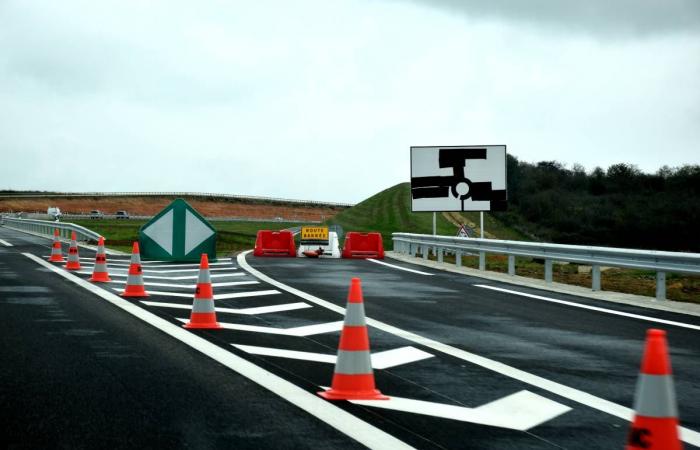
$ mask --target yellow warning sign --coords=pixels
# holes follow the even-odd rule
[[[327,226],[302,226],[301,231],[301,241],[327,242],[329,238],[329,232]]]

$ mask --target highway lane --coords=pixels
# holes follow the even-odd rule
[[[478,287],[484,280],[434,272],[421,267],[402,265],[436,274],[428,277],[363,261],[288,259],[261,259],[248,256],[247,261],[265,273],[344,308],[349,278],[359,275],[363,280],[368,317],[551,379],[627,406],[631,404],[646,323],[622,330],[596,336],[596,318],[585,318],[594,312],[523,298]],[[370,326],[377,386],[388,395],[427,402],[421,415],[344,402],[332,403],[340,410],[416,448],[622,448],[629,422],[510,376],[435,350],[389,331]],[[153,334],[163,341],[152,341],[146,368],[155,363],[161,377],[149,377],[144,369],[122,389],[148,393],[151,384],[173,378],[160,389],[169,396],[172,383],[180,387],[192,382],[186,358],[200,358],[209,371],[223,371],[214,384],[235,391],[239,383],[247,391],[244,402],[225,396],[221,416],[230,415],[240,434],[220,437],[222,421],[214,419],[207,430],[211,440],[199,441],[182,431],[191,418],[171,400],[162,404],[170,413],[161,413],[149,429],[170,439],[165,446],[205,448],[213,442],[244,448],[248,446],[291,447],[350,447],[356,442],[275,396],[244,379],[162,333],[134,319],[100,298],[57,276],[22,254],[48,255],[49,241],[1,229],[0,237],[15,245],[0,254],[0,274],[24,287],[36,275],[45,288],[54,290],[61,286],[61,308],[88,308],[94,324],[111,323],[118,317],[134,325],[116,329],[115,338],[141,343],[141,334]],[[313,394],[330,383],[334,366],[327,361],[337,350],[339,313],[287,292],[254,296],[255,292],[272,291],[279,288],[258,279],[258,283],[215,286],[215,294],[227,297],[216,301],[220,322],[236,329],[194,332],[197,336]],[[162,264],[145,264],[147,289],[161,292],[143,301],[128,302],[177,326],[190,314],[192,273]],[[697,431],[698,413],[692,409],[698,388],[684,372],[697,369],[697,351],[691,344],[681,352],[674,344],[674,334],[669,334],[677,385],[688,381],[691,386],[679,387],[683,424]],[[231,271],[213,271],[215,284],[256,280],[233,266]],[[72,348],[71,357],[80,357],[80,370],[90,370],[96,364],[80,349],[58,340],[52,353],[60,355],[64,347]],[[529,406],[554,412],[524,426],[516,408]],[[13,430],[27,430],[26,398],[19,394],[14,401],[21,411]],[[114,421],[140,429],[127,408],[112,408]],[[114,281],[126,268],[125,258],[109,258]],[[454,407],[446,419],[425,414],[428,409],[447,410],[440,404]],[[627,356],[601,349],[605,336]],[[289,350],[310,353],[321,359],[312,361],[283,352]],[[189,399],[195,406],[212,400],[192,392]],[[164,369],[159,348],[164,346],[172,356]],[[126,432],[126,426],[104,435],[114,439]],[[12,343],[22,350],[33,340],[17,339]],[[125,448],[148,442],[144,435],[140,441],[123,441]],[[54,402],[37,414],[55,415]],[[695,323],[685,316],[662,315],[669,319]],[[81,422],[80,412],[70,409],[65,414]],[[89,273],[91,252],[81,251]],[[80,337],[88,348],[97,335]],[[60,435],[66,447],[78,438]],[[105,415],[96,404],[91,406],[94,416]],[[4,308],[8,293],[0,292],[0,307]],[[136,364],[124,357],[123,371]],[[114,283],[105,287],[113,292],[124,284]],[[98,403],[111,405],[115,393]],[[148,397],[154,410],[160,403],[159,399]],[[685,338],[697,338],[697,333],[687,329]],[[237,417],[252,407],[252,417]],[[477,423],[488,415],[490,426]],[[491,414],[476,414],[489,405]],[[16,373],[28,374],[19,363]],[[508,404],[505,412],[492,406]],[[285,440],[299,422],[298,432]],[[15,324],[17,314],[5,318]],[[35,397],[52,396],[47,391]],[[99,443],[99,432],[91,442]],[[278,419],[272,412],[283,411]]]
[[[558,294],[415,266],[388,260],[391,264],[433,274],[427,276],[362,261],[316,260],[312,263],[301,259],[264,259],[247,257],[248,262],[255,268],[279,281],[339,305],[343,304],[348,280],[354,276],[362,277],[368,316],[397,327],[494,360],[625,406],[631,406],[640,362],[645,330],[652,327],[663,328],[668,332],[682,424],[693,430],[700,430],[700,384],[696,376],[700,371],[700,331],[563,305],[492,290],[476,286],[491,286],[618,311],[678,322],[700,327],[700,318]],[[623,439],[627,424],[612,416],[589,411],[575,428],[601,447],[612,439]],[[450,385],[448,381],[437,381],[449,395],[455,397],[478,384],[480,393],[493,391],[502,384],[501,377],[493,372],[483,377],[480,373],[467,383]],[[558,428],[551,434],[543,428],[540,435],[558,443],[557,436],[566,430]],[[575,403],[565,403],[574,408],[581,408]],[[568,414],[551,423],[563,421]]]
[[[236,374],[209,358],[49,272],[20,253],[29,251],[39,255],[48,254],[49,241],[0,228],[0,237],[14,247],[0,246],[0,335],[3,341],[0,356],[0,403],[2,411],[4,448],[241,448],[363,448],[356,442],[247,379]],[[81,256],[91,254],[81,249]]]

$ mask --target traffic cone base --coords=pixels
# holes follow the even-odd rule
[[[188,323],[183,325],[184,328],[191,329],[218,329],[223,327],[218,323],[215,314],[212,318],[212,313],[197,313],[193,312]]]
[[[335,373],[333,379],[332,388],[326,391],[318,392],[319,395],[329,400],[389,400],[388,396],[383,395],[380,391],[375,388],[374,375],[370,374],[351,375]]]
[[[148,297],[149,295],[145,290],[143,285],[126,285],[124,292],[120,295],[123,297]]]

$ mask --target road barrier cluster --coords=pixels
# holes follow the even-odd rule
[[[666,299],[666,272],[700,275],[700,254],[694,253],[669,252],[600,247],[485,239],[477,239],[404,233],[392,233],[394,251],[415,257],[419,252],[425,260],[431,251],[440,263],[446,251],[454,252],[456,259],[456,266],[461,267],[463,254],[476,252],[479,256],[479,270],[486,270],[486,253],[508,255],[508,275],[515,275],[515,257],[528,257],[544,260],[545,282],[552,283],[552,266],[554,261],[577,263],[591,266],[592,280],[592,290],[597,291],[601,290],[601,267],[615,267],[656,271],[656,299],[661,300]]]

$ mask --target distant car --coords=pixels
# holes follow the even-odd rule
[[[93,219],[102,219],[104,218],[104,214],[101,211],[97,210],[92,210],[90,213],[90,218]]]
[[[52,219],[56,221],[58,221],[62,216],[62,214],[59,207],[50,207],[48,208],[47,209],[47,215]],[[22,216],[17,216],[20,217]]]
[[[116,219],[129,219],[129,215],[127,211],[123,210],[120,210],[116,212]]]

